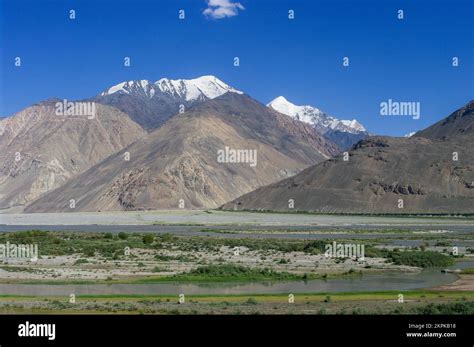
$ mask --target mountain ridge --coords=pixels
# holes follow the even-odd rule
[[[299,106],[289,102],[284,96],[279,96],[268,103],[267,106],[279,112],[287,115],[293,118],[312,125],[316,130],[323,134],[329,139],[337,144],[341,149],[345,150],[350,148],[354,144],[365,137],[369,135],[369,134],[365,127],[355,119],[349,120],[340,120],[326,113],[315,107],[308,105]]]
[[[176,208],[182,198],[186,208],[212,208],[266,183],[274,182],[294,174],[315,162],[325,160],[337,152],[338,148],[327,140],[310,126],[274,111],[245,94],[227,93],[191,107],[183,114],[176,114],[146,137],[130,145],[126,150],[130,155],[130,161],[122,161],[125,149],[109,157],[60,187],[28,205],[25,212],[60,211],[71,211],[68,206],[68,197],[76,197],[76,211],[130,210]],[[217,163],[218,151],[224,148],[254,150],[258,153],[258,164],[256,169],[247,163]]]
[[[4,209],[17,205],[23,205],[37,198],[43,194],[59,186],[66,181],[101,160],[145,135],[143,129],[125,114],[110,106],[97,104],[95,119],[58,115],[51,100],[27,108],[10,117],[0,120],[0,160],[2,164],[0,168],[0,208]]]
[[[474,158],[471,149],[474,144],[474,102],[469,103],[446,118],[427,128],[428,132],[421,131],[415,136],[403,138],[372,136],[358,142],[349,152],[347,160],[341,155],[310,167],[294,176],[258,189],[221,206],[222,209],[241,210],[305,211],[323,213],[474,213]],[[294,210],[287,204],[290,199],[294,201]]]
[[[228,85],[216,77],[211,75],[207,75],[192,79],[179,79],[175,80],[162,78],[154,82],[146,80],[135,80],[123,82],[108,88],[89,100],[113,106],[126,113],[138,124],[148,131],[153,131],[163,124],[168,119],[174,115],[187,109],[197,103],[223,95],[224,93],[231,92],[241,94],[242,92]]]

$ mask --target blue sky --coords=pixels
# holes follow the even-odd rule
[[[119,82],[132,79],[191,78],[211,74],[265,103],[280,95],[297,104],[311,104],[339,118],[348,119],[356,118],[373,133],[398,136],[426,127],[455,110],[474,98],[474,53],[473,2],[469,0],[366,1],[268,0],[239,0],[240,5],[229,9],[232,16],[218,19],[210,17],[212,7],[204,14],[209,5],[207,0],[112,1],[86,0],[76,1],[0,0],[0,116],[10,115],[33,103],[52,97],[75,99],[90,97]],[[415,121],[410,117],[383,117],[379,114],[380,102],[388,100],[421,102],[421,119]],[[124,56],[131,56],[131,68],[122,67]],[[21,69],[13,66],[16,55],[22,58]],[[455,68],[451,64],[453,55],[459,57],[460,66]],[[70,9],[76,10],[76,20],[70,20],[67,15]],[[179,9],[186,10],[186,20],[178,20]],[[341,66],[344,55],[350,58],[350,67]],[[288,20],[287,13],[289,9],[295,10],[295,20]],[[397,20],[398,9],[404,9],[405,20]],[[234,56],[240,57],[240,67],[233,67]],[[210,0],[218,3],[224,0]]]

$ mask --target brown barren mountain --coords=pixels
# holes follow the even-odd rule
[[[468,134],[474,137],[474,121],[473,116],[474,102],[473,100],[460,109],[454,112],[448,117],[421,131],[417,132],[414,136],[435,139],[448,139],[459,135]]]
[[[472,151],[474,147],[474,102],[472,101],[452,115],[410,138],[370,137],[357,143],[350,152],[349,160],[345,162],[342,155],[306,169],[295,176],[258,189],[223,205],[222,209],[242,210],[307,211],[325,213],[474,213],[474,155]],[[294,200],[294,209],[289,208],[289,199]]]
[[[54,102],[45,102],[40,104],[29,107],[10,117],[0,120],[0,208],[4,209],[15,207],[19,208],[37,198],[45,193],[58,187],[68,180],[87,169],[146,134],[144,130],[126,115],[113,107],[96,104],[96,115],[94,119],[90,119],[86,116],[56,116]]]
[[[229,92],[219,97],[199,104],[182,114],[175,115],[146,138],[111,156],[28,206],[26,210],[30,212],[127,210],[178,208],[181,200],[186,208],[213,208],[259,187],[293,175],[312,164],[326,159],[337,153],[338,148],[309,126],[268,108],[246,95]],[[256,167],[247,162],[218,162],[218,151],[227,148],[237,150],[257,150]],[[70,198],[76,201],[75,210],[69,207]],[[129,152],[130,160],[124,160]]]

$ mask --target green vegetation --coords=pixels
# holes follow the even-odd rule
[[[142,313],[155,314],[273,314],[297,314],[301,313],[332,314],[426,314],[431,315],[444,314],[448,315],[459,314],[470,315],[474,314],[474,292],[426,291],[412,291],[404,292],[406,303],[401,305],[396,302],[398,292],[325,293],[313,294],[305,293],[295,294],[295,304],[288,305],[288,294],[234,295],[187,295],[185,304],[177,304],[178,295],[84,295],[76,296],[76,304],[69,304],[67,298],[51,296],[43,297],[1,295],[0,310],[4,313],[116,313],[138,314]]]
[[[130,235],[124,232],[119,232],[118,234],[118,238],[122,240],[124,240],[128,239],[129,236]]]
[[[256,299],[254,298],[248,298],[246,302],[245,303],[249,305],[257,305],[258,303]]]
[[[221,265],[216,265],[202,266],[188,272],[180,274],[158,278],[144,279],[139,282],[160,281],[176,281],[191,282],[196,281],[200,282],[241,281],[270,281],[299,280],[308,279],[308,276],[291,274],[286,272],[279,272],[266,268],[251,268],[243,266],[230,264],[223,264]]]
[[[302,251],[306,242],[300,241],[284,241],[269,239],[238,239],[193,237],[191,238],[183,239],[176,243],[180,250],[185,251],[205,250],[208,251],[218,251],[222,246],[226,246],[230,248],[239,247],[245,247],[251,250],[273,250],[285,252]],[[176,238],[172,241],[178,241]]]
[[[52,256],[76,254],[82,254],[85,258],[97,255],[109,259],[119,259],[124,256],[125,249],[139,248],[144,249],[173,249],[190,253],[198,251],[205,251],[214,252],[218,251],[224,246],[229,248],[244,247],[254,251],[277,251],[286,253],[295,252],[303,252],[309,254],[322,254],[325,250],[325,246],[333,240],[268,239],[211,237],[199,236],[187,237],[168,234],[138,233],[129,233],[121,232],[117,234],[107,233],[52,232],[33,230],[9,233],[0,233],[0,243],[34,244],[38,244],[39,251],[41,256],[48,255]],[[373,247],[379,240],[370,240],[371,244],[367,244],[367,241],[352,241],[348,239],[342,241],[365,243],[365,257],[383,257],[398,265],[406,265],[423,267],[448,266],[453,264],[453,258],[436,252],[420,251],[404,251],[381,249]],[[154,259],[165,261],[173,260],[186,262],[194,260],[189,256],[169,256],[157,254]],[[281,259],[278,264],[285,264],[285,260]]]
[[[432,303],[419,307],[416,307],[409,311],[409,313],[427,315],[450,315],[455,314],[470,315],[474,315],[474,301],[467,301],[463,302],[458,302],[438,304]]]
[[[450,257],[440,253],[428,251],[407,251],[403,252],[390,252],[389,259],[398,265],[406,265],[426,268],[427,267],[445,267],[453,265],[455,263],[454,259]]]
[[[454,258],[437,252],[429,251],[405,251],[380,249],[368,246],[365,250],[365,257],[382,257],[387,259],[397,265],[405,265],[425,268],[430,267],[447,267],[453,265],[455,262]]]
[[[431,218],[435,217],[448,218],[474,218],[474,213],[418,213],[420,214],[412,213],[333,213],[327,212],[321,213],[321,212],[298,210],[299,209],[284,211],[264,210],[266,209],[258,210],[250,210],[250,209],[232,210],[222,209],[217,211],[231,212],[236,213],[240,213],[244,212],[255,213],[280,214],[300,214],[330,216],[364,216],[387,217],[391,217],[422,218]]]
[[[154,235],[152,234],[145,234],[142,239],[144,244],[149,245],[153,243],[154,239]]]
[[[167,272],[171,271],[165,268],[159,267],[154,267],[152,270],[152,272],[159,272],[159,273],[163,272]]]
[[[81,254],[86,257],[97,255],[112,259],[124,254],[125,247],[135,248],[144,248],[141,234],[129,234],[128,240],[124,240],[117,235],[109,233],[91,233],[69,232],[52,232],[35,230],[27,231],[0,233],[0,243],[4,243],[8,242],[18,244],[38,244],[38,251],[40,256],[48,255],[53,256],[68,255],[76,253]]]
[[[225,235],[202,235],[197,236],[151,233],[49,232],[34,230],[0,234],[0,243],[37,244],[41,256],[52,257],[52,271],[46,271],[28,263],[20,265],[4,264],[2,270],[42,273],[44,280],[25,276],[8,276],[7,281],[11,283],[50,284],[91,284],[90,277],[74,279],[64,276],[56,279],[54,270],[58,266],[54,256],[76,254],[71,258],[65,258],[59,266],[69,267],[75,259],[75,271],[81,264],[86,271],[103,271],[111,268],[124,269],[125,275],[106,278],[108,273],[92,280],[96,284],[128,283],[132,284],[170,282],[182,283],[191,282],[204,282],[203,287],[211,284],[205,282],[247,282],[299,281],[361,275],[364,266],[371,271],[382,271],[375,262],[360,266],[341,258],[333,261],[339,263],[337,271],[327,271],[327,267],[321,266],[317,257],[304,257],[312,260],[309,266],[298,268],[301,254],[323,254],[328,243],[332,243],[331,235],[322,240],[312,240],[293,238],[230,238]],[[405,305],[397,305],[397,292],[312,293],[296,293],[294,304],[288,305],[288,293],[252,295],[186,295],[186,305],[177,305],[177,296],[169,295],[156,296],[150,295],[98,295],[93,297],[77,296],[79,305],[70,305],[64,297],[31,298],[27,299],[13,296],[1,296],[0,311],[6,312],[73,313],[198,313],[243,314],[270,313],[373,314],[473,314],[474,291],[454,292],[426,291],[404,291]],[[365,258],[378,257],[395,264],[422,267],[448,267],[454,263],[455,257],[440,253],[423,250],[432,245],[446,247],[454,242],[454,238],[445,239],[435,235],[408,235],[405,231],[399,238],[422,240],[421,247],[396,250],[381,248],[393,244],[393,238],[381,236],[364,240],[351,238],[350,232],[344,239],[338,239],[338,243],[361,243],[365,245]],[[247,258],[241,262],[232,252],[234,247],[247,248],[254,253],[242,249],[242,255]],[[238,264],[248,264],[248,259],[256,259],[251,267]],[[474,274],[472,268],[463,270],[462,274]],[[299,271],[295,274],[280,270]],[[126,255],[126,248],[133,251]],[[22,307],[21,301],[28,302]],[[217,233],[227,233],[225,229]]]
[[[435,246],[440,247],[448,247],[452,246],[452,243],[449,241],[439,241],[435,243]]]
[[[9,272],[23,272],[36,273],[40,273],[44,271],[42,269],[38,269],[26,267],[18,266],[0,266],[0,270],[1,270]]]

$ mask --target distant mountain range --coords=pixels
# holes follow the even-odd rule
[[[177,113],[180,107],[185,110],[198,103],[218,97],[228,92],[242,94],[244,93],[232,87],[213,76],[203,76],[198,78],[187,80],[183,79],[173,80],[163,78],[155,82],[144,80],[139,80],[123,82],[108,88],[97,96],[88,100],[112,106],[129,115],[131,119],[148,131],[156,129]],[[327,114],[312,106],[296,106],[288,101],[281,95],[266,105],[281,113],[303,122],[310,124],[328,139],[338,145],[341,150],[347,149],[369,134],[366,130],[357,120],[340,120]]]
[[[353,147],[347,159],[341,155],[310,167],[294,176],[258,189],[222,206],[223,209],[244,210],[307,211],[326,213],[474,213],[474,156],[472,150],[474,146],[474,100],[438,123],[410,137],[396,138],[375,136],[362,140]],[[294,207],[290,208],[289,200],[293,200]]]
[[[305,106],[298,106],[291,103],[284,96],[279,96],[266,105],[279,112],[287,115],[297,120],[310,124],[319,132],[325,135],[325,137],[333,141],[343,150],[350,148],[355,143],[369,135],[366,129],[356,120],[340,120],[322,111],[315,107],[307,105]]]
[[[27,206],[26,212],[70,211],[69,202],[71,198],[77,199],[76,210],[85,211],[159,209],[178,208],[180,200],[188,208],[213,208],[259,187],[293,175],[311,164],[325,160],[337,153],[337,147],[308,125],[294,120],[268,108],[246,95],[237,93],[227,93],[214,99],[208,100],[192,107],[185,113],[173,117],[142,140],[137,141],[125,149],[108,158]],[[249,163],[218,163],[217,152],[226,148],[256,150],[259,162],[255,167]],[[124,151],[130,152],[130,161],[123,161]]]
[[[172,209],[176,208],[197,209],[212,208],[262,210],[361,213],[443,213],[474,212],[474,161],[471,148],[474,144],[473,127],[473,102],[432,126],[407,138],[371,136],[357,120],[340,120],[312,106],[296,106],[281,96],[264,105],[212,75],[189,80],[161,79],[155,82],[144,80],[123,82],[108,88],[95,97],[70,103],[59,99],[50,99],[27,108],[10,117],[0,120],[0,209],[6,211],[53,212]],[[70,115],[69,105],[86,104],[94,106],[94,116],[76,115],[82,109],[73,107]]]
[[[163,78],[155,82],[151,82],[147,80],[140,80],[124,82],[120,83],[109,88],[90,100],[100,103],[113,106],[125,113],[129,115],[131,119],[147,130],[151,131],[159,127],[167,120],[178,112],[180,105],[185,110],[197,103],[212,99],[230,91],[238,94],[242,93],[213,76],[203,76],[195,79],[186,80],[182,79],[174,80]]]
[[[107,89],[95,97],[77,102],[97,104],[97,116],[93,119],[68,115],[57,115],[56,103],[63,103],[60,99],[47,100],[0,121],[0,144],[2,163],[0,174],[0,208],[33,211],[70,211],[69,202],[74,199],[76,210],[114,210],[176,208],[182,199],[186,208],[204,208],[215,207],[259,187],[293,175],[310,165],[328,159],[342,150],[313,126],[299,121],[265,106],[213,76],[204,76],[189,80],[177,80],[161,79],[153,83],[145,80],[123,82]],[[258,166],[217,162],[217,153],[223,149],[238,150],[256,150],[258,154]],[[130,160],[122,159],[129,154]]]

